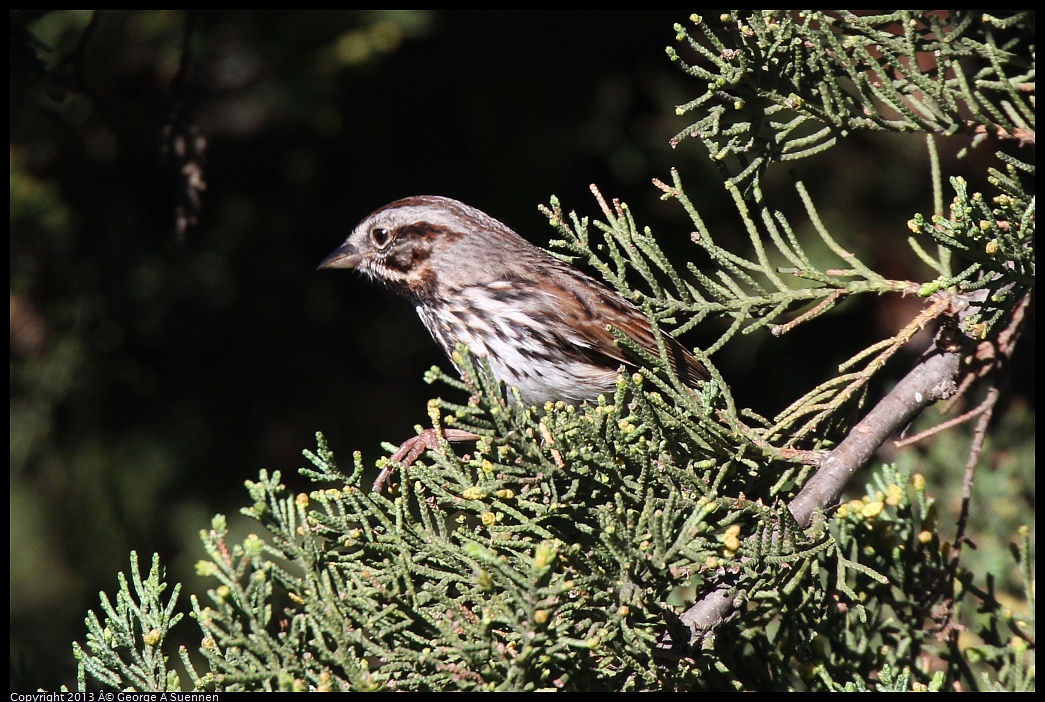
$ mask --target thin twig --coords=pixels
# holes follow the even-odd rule
[[[963,479],[962,505],[958,521],[954,547],[951,554],[953,571],[957,569],[959,558],[965,539],[964,535],[967,528],[973,481],[976,467],[980,457],[988,426],[993,414],[993,411],[1000,393],[996,387],[991,387],[983,404],[983,408],[974,431]]]
[[[975,408],[957,417],[942,422],[914,435],[895,441],[894,444],[895,448],[902,448],[921,441],[944,431],[960,425],[980,415],[984,412],[990,409],[986,401]]]

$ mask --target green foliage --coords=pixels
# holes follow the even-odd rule
[[[196,570],[216,582],[204,601],[192,599],[193,617],[202,630],[199,659],[181,655],[192,688],[199,690],[603,690],[607,691],[1035,689],[1032,528],[1013,534],[1017,591],[1000,597],[993,572],[974,573],[963,566],[962,543],[948,543],[940,524],[960,519],[932,496],[921,466],[902,459],[876,465],[862,494],[840,505],[822,503],[809,520],[792,513],[788,506],[836,444],[848,438],[871,382],[918,333],[938,321],[975,341],[1013,338],[1034,278],[1033,166],[1005,154],[987,176],[996,196],[973,191],[960,176],[949,179],[955,195],[947,214],[941,205],[944,178],[932,136],[928,140],[937,203],[909,219],[911,257],[927,265],[931,280],[893,280],[854,254],[827,228],[801,182],[802,222],[769,207],[762,180],[771,162],[815,155],[854,130],[917,131],[933,135],[1027,139],[1033,132],[1033,38],[1024,15],[900,12],[889,15],[733,12],[713,28],[699,17],[677,33],[695,59],[669,51],[708,91],[679,110],[703,115],[679,136],[697,136],[723,168],[723,181],[746,231],[748,250],[718,242],[684,190],[679,172],[657,186],[688,214],[699,255],[682,270],[663,253],[651,228],[639,226],[627,205],[598,196],[603,222],[564,213],[557,199],[546,210],[564,257],[580,258],[644,310],[659,329],[675,334],[720,321],[720,336],[698,353],[713,379],[695,391],[678,382],[665,353],[645,356],[642,371],[622,374],[616,392],[593,405],[526,407],[460,347],[461,380],[433,368],[427,380],[471,394],[466,405],[438,398],[428,405],[432,428],[461,428],[481,437],[468,454],[446,444],[410,466],[400,466],[399,484],[388,495],[361,488],[365,467],[358,453],[347,471],[339,467],[321,435],[305,473],[314,490],[291,495],[274,472],[247,484],[258,532],[235,542],[220,516],[202,536],[208,555]],[[829,378],[770,419],[739,405],[713,358],[738,335],[787,332],[820,319],[837,303],[866,295],[921,295],[926,303],[895,333],[856,353]],[[114,608],[103,598],[104,621],[90,614],[87,647],[76,649],[83,673],[112,688],[173,690],[182,685],[160,659],[139,657],[167,638],[175,601],[163,602],[158,561],[144,584],[132,562],[133,594],[124,579]],[[715,586],[727,588],[733,611],[697,637],[685,614]],[[954,483],[962,458],[945,466]]]
[[[88,673],[104,685],[115,688],[158,691],[180,691],[180,681],[177,672],[169,667],[163,644],[169,632],[185,615],[175,612],[180,586],[174,586],[168,599],[163,596],[168,587],[158,555],[154,555],[148,578],[142,580],[136,553],[132,552],[130,583],[121,572],[115,606],[103,592],[101,598],[103,620],[92,611],[86,620],[88,630],[85,648],[74,642],[73,651],[80,664],[79,683],[82,690],[85,685],[85,678]]]
[[[461,462],[450,456],[411,471],[392,499],[359,488],[362,467],[357,459],[352,477],[339,473],[321,438],[313,475],[345,486],[289,495],[275,474],[248,485],[255,505],[246,510],[266,531],[231,544],[222,517],[202,536],[211,558],[197,564],[199,574],[217,581],[206,605],[193,601],[193,615],[203,631],[201,648],[208,674],[198,674],[182,651],[195,690],[491,690],[588,689],[625,690],[794,688],[803,689],[939,689],[946,675],[923,668],[927,657],[977,669],[986,688],[1032,689],[1034,679],[1023,657],[1033,623],[1002,606],[993,593],[947,577],[950,562],[934,528],[938,508],[925,491],[925,480],[885,467],[862,499],[845,504],[829,525],[821,522],[783,548],[771,543],[774,512],[750,501],[692,499],[707,487],[681,471],[597,472],[581,461],[558,468],[551,448],[533,450],[533,460],[546,466],[515,493],[521,466],[512,454],[491,448]],[[144,646],[131,613],[171,612],[174,600],[163,602],[157,562],[144,587],[132,562],[134,596],[123,578],[116,611],[106,605],[104,625],[90,616],[89,656],[77,649],[87,671],[109,686],[131,689],[179,689],[178,679],[154,656],[176,618],[147,621],[153,636]],[[666,667],[654,655],[666,615],[710,574],[740,567],[752,570],[745,585],[753,594],[742,624],[706,643],[691,659]],[[978,645],[959,653],[940,642],[940,632],[957,625],[952,604],[966,599],[981,612]],[[761,553],[737,545],[732,524],[762,523]],[[1030,588],[1029,543],[1024,533],[1018,550],[1026,588]],[[760,564],[761,574],[741,563],[742,556]],[[572,429],[595,418],[579,416]]]
[[[1034,138],[1034,87],[1033,12],[1017,10],[1006,16],[980,11],[899,11],[880,15],[817,11],[735,11],[711,21],[694,14],[690,18],[697,32],[676,24],[677,38],[698,54],[700,62],[686,62],[673,47],[667,53],[689,74],[706,84],[706,92],[678,109],[679,114],[701,109],[702,118],[676,135],[676,142],[688,136],[699,137],[715,160],[741,159],[745,169],[732,180],[739,183],[773,162],[807,157],[832,146],[849,132],[859,130],[912,131],[949,135],[965,132],[976,135],[974,145],[988,135]]]

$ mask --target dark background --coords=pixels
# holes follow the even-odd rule
[[[682,11],[607,12],[439,11],[220,12],[144,11],[12,11],[11,84],[11,600],[12,690],[75,684],[70,641],[84,639],[83,617],[102,589],[112,594],[130,549],[162,555],[173,581],[192,581],[192,564],[202,556],[197,534],[217,511],[234,516],[247,497],[242,485],[262,469],[279,470],[288,484],[308,489],[297,471],[321,430],[345,467],[357,449],[368,466],[426,420],[425,400],[450,389],[424,385],[422,373],[434,364],[449,367],[408,305],[351,273],[314,270],[365,214],[396,198],[417,194],[446,194],[483,209],[541,245],[556,234],[536,208],[556,194],[566,210],[599,218],[589,184],[628,203],[641,225],[650,225],[676,260],[685,260],[690,224],[678,204],[661,202],[650,180],[678,167],[695,203],[722,243],[743,230],[699,142],[685,139],[675,151],[667,142],[689,123],[674,110],[707,89],[666,59]],[[901,246],[907,217],[932,208],[922,137],[854,138],[799,167],[832,230],[887,276],[916,279],[927,275]],[[919,302],[898,300],[850,302],[810,329],[778,340],[765,332],[736,340],[715,358],[741,404],[771,416],[863,346],[905,323]],[[184,184],[162,149],[172,107],[208,140],[199,224],[177,233],[174,211]],[[798,203],[783,167],[766,182],[781,186],[781,209],[797,214]],[[176,82],[186,20],[192,22],[189,71]],[[714,327],[686,336],[692,346],[717,338]]]

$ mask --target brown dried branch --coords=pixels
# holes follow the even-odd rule
[[[811,309],[786,323],[771,326],[771,333],[777,336],[781,336],[789,332],[798,326],[817,317],[833,308],[842,298],[851,292],[843,288],[840,288],[835,290],[826,297]]]
[[[843,441],[820,462],[818,470],[791,502],[789,508],[797,523],[803,527],[809,526],[817,513],[836,504],[848,482],[856,471],[867,463],[884,443],[930,404],[953,397],[959,390],[958,378],[963,374],[963,361],[967,364],[964,372],[981,378],[984,372],[982,365],[968,366],[969,361],[983,362],[986,356],[993,359],[992,368],[1012,354],[1030,296],[1015,311],[1012,324],[999,336],[996,347],[1005,349],[1002,354],[982,354],[980,350],[963,359],[961,346],[948,336],[948,331],[957,327],[957,323],[945,325],[932,346],[911,370],[849,433]],[[721,624],[743,600],[734,590],[741,574],[739,568],[719,578],[682,616],[672,634],[666,635],[660,646],[676,653],[689,647]],[[977,461],[993,406],[991,402],[978,413],[977,437],[970,454],[969,467]],[[975,301],[953,296],[949,313],[952,319],[963,317],[976,308]],[[971,489],[971,468],[966,467],[966,506]]]
[[[954,548],[952,552],[952,570],[956,571],[962,548],[965,541],[964,536],[967,526],[975,468],[979,460],[989,424],[1000,393],[997,385],[991,385],[984,400],[975,411],[979,417],[973,434],[963,482],[962,507],[958,522]],[[1029,293],[1016,306],[1009,324],[999,335],[997,341],[984,341],[978,345],[975,360],[982,365],[977,375],[983,375],[1007,364],[1011,358],[1022,330],[1031,298]]]
[[[842,442],[824,458],[819,469],[788,506],[800,526],[808,526],[816,512],[836,503],[852,475],[870,460],[878,449],[887,439],[904,426],[919,412],[933,402],[949,397],[958,388],[955,382],[960,366],[960,354],[938,350],[934,347],[919,362],[852,430]],[[739,578],[739,571],[725,575],[699,598],[680,618],[690,637],[690,641],[669,640],[665,645],[674,648],[697,641],[724,621],[741,601],[732,591]]]
[[[207,142],[198,125],[192,119],[187,106],[186,92],[192,57],[190,42],[195,23],[196,13],[187,10],[180,59],[178,70],[172,82],[168,119],[163,128],[163,153],[176,172],[176,177],[180,183],[175,208],[175,228],[179,238],[184,238],[189,228],[197,224],[202,205],[202,194],[205,189],[204,166],[206,159]]]

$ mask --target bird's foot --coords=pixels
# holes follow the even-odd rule
[[[381,492],[392,475],[400,466],[408,467],[424,453],[429,450],[436,450],[439,446],[439,436],[434,428],[429,428],[404,442],[389,459],[372,486],[372,491]],[[442,435],[448,442],[475,441],[481,438],[478,434],[458,429],[442,429]]]

